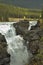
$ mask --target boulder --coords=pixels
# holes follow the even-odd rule
[[[0,32],[0,42],[6,42],[6,40],[4,36],[4,34],[3,36]]]
[[[28,20],[24,20],[22,21],[17,22],[19,23],[14,23],[13,25],[16,29],[17,36],[18,35],[24,35],[27,30],[28,32],[29,22]]]
[[[31,41],[29,45],[29,49],[33,55],[38,54],[39,46],[39,41],[37,40],[33,41]]]
[[[0,32],[0,65],[10,65],[10,55],[7,51],[7,43],[5,38],[4,35],[3,36]]]

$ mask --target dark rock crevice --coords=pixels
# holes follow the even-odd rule
[[[10,55],[7,51],[7,43],[5,38],[4,35],[3,36],[0,32],[0,65],[10,65]]]

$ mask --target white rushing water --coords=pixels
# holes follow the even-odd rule
[[[10,65],[26,65],[30,59],[31,55],[32,56],[30,52],[28,54],[27,47],[23,45],[24,42],[23,37],[19,36],[21,35],[16,35],[16,33],[15,28],[11,25],[13,24],[3,24],[5,25],[1,24],[0,25],[0,33],[2,33],[5,37],[8,45],[7,52],[8,50],[8,54],[9,52],[11,56],[10,60],[11,58]]]
[[[34,27],[37,23],[37,21],[29,21],[29,25],[28,30],[30,30],[33,25]]]

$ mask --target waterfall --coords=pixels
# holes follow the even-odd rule
[[[31,56],[32,56],[30,52],[28,54],[27,47],[22,44],[24,44],[24,40],[23,37],[19,36],[21,35],[16,35],[16,30],[13,26],[12,24],[4,24],[6,25],[0,24],[0,33],[2,33],[5,37],[8,45],[7,50],[8,52],[11,56],[10,61],[11,59],[10,64],[11,65],[26,65],[29,61]]]
[[[36,25],[37,23],[37,21],[29,21],[29,23],[28,32],[31,28],[31,27]]]

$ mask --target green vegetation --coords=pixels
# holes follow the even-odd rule
[[[7,20],[7,18],[12,17],[18,18],[17,17],[23,18],[25,15],[26,17],[33,16],[40,16],[41,12],[41,10],[35,10],[24,8],[12,6],[12,5],[0,4],[0,19],[4,19],[3,18]]]
[[[30,9],[29,11],[29,9],[17,7],[9,5],[1,4],[0,5],[0,17],[2,15],[3,16],[7,14],[7,15],[11,16],[12,15],[13,16],[18,15],[16,16],[21,15],[29,15],[27,16],[32,15],[40,15],[40,10],[34,10]]]
[[[43,20],[43,7],[42,9],[42,13],[41,11],[42,18]]]

